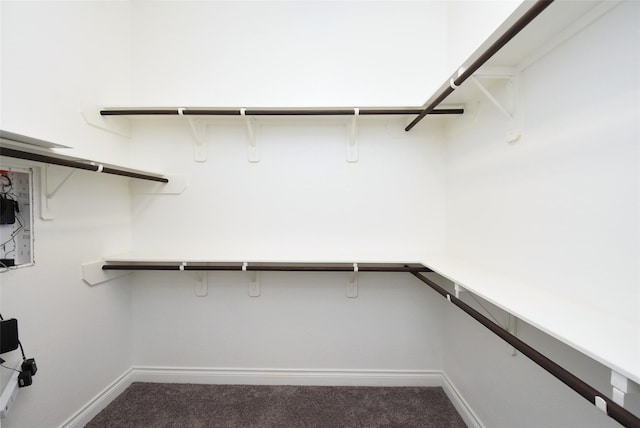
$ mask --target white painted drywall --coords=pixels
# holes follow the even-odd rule
[[[127,370],[131,367],[131,289],[127,279],[120,279],[107,284],[91,287],[82,281],[81,265],[111,253],[125,251],[131,247],[131,208],[127,180],[113,176],[100,176],[80,171],[60,189],[51,204],[57,219],[45,222],[39,219],[39,197],[35,197],[35,266],[0,274],[0,311],[4,317],[18,318],[20,338],[28,357],[35,357],[39,368],[32,386],[20,390],[7,418],[1,421],[3,428],[51,427],[60,425]],[[80,114],[80,105],[86,98],[97,104],[109,96],[126,95],[128,22],[128,9],[126,3],[84,2],[4,2],[0,2],[2,46],[0,128],[77,147],[77,153],[90,152],[97,157],[117,158],[127,150],[122,139],[86,125]],[[52,180],[59,181],[71,170],[53,167]],[[13,366],[19,359],[19,351],[3,355]],[[35,181],[36,196],[41,192],[39,181]],[[8,371],[1,368],[3,386]],[[2,166],[14,162],[3,157]]]
[[[322,1],[284,2],[132,2],[134,25],[133,31],[133,102],[143,105],[232,106],[246,107],[259,106],[360,106],[421,105],[442,82],[447,73],[446,60],[447,8],[446,2],[326,2]]]
[[[402,131],[403,120],[362,120],[359,129],[359,162],[346,162],[347,123],[337,121],[293,119],[278,123],[260,119],[257,139],[261,154],[260,163],[247,162],[247,140],[245,125],[240,120],[234,125],[209,125],[206,143],[209,160],[203,163],[194,162],[192,137],[187,124],[160,124],[155,121],[137,122],[131,155],[164,170],[188,175],[189,186],[183,194],[162,196],[134,195],[134,251],[141,252],[161,250],[222,260],[399,261],[421,260],[427,252],[442,252],[443,194],[442,132],[438,123],[429,121],[430,128],[407,134]]]
[[[396,133],[403,128],[400,120],[363,120],[359,130],[359,162],[346,162],[347,126],[341,121],[292,119],[284,121],[259,120],[260,163],[247,162],[247,135],[243,123],[209,125],[207,143],[209,160],[205,163],[195,163],[187,124],[137,120],[134,130],[133,156],[141,158],[149,154],[163,169],[188,174],[189,187],[182,195],[133,195],[134,251],[143,253],[169,249],[176,255],[198,256],[210,260],[343,261],[404,261],[421,259],[427,251],[440,252],[443,248],[443,156],[441,127],[436,121],[414,134]],[[134,366],[167,365],[177,367],[337,369],[379,369],[383,370],[434,369],[440,366],[439,310],[436,303],[427,299],[423,288],[410,275],[361,275],[358,299],[345,298],[345,286],[350,274],[263,274],[262,297],[248,298],[247,276],[241,273],[211,274],[209,296],[201,298],[194,295],[194,275],[140,274],[134,277]]]
[[[446,327],[443,337],[444,360],[443,369],[472,408],[480,422],[487,427],[507,428],[514,427],[575,427],[612,428],[621,426],[574,391],[541,368],[519,352],[512,356],[510,346],[452,304],[443,309],[443,320]],[[518,337],[579,377],[589,384],[610,397],[611,389],[609,385],[610,370],[567,346],[520,321],[517,326]],[[502,312],[484,301],[484,307],[489,308],[496,318],[505,325],[506,318]],[[626,398],[628,406],[636,412],[640,409],[637,396],[630,395]],[[469,297],[463,294],[463,299],[487,316],[491,317]]]
[[[73,147],[72,154],[106,162],[126,162],[126,138],[88,125],[82,115],[83,110],[97,112],[100,106],[128,102],[130,89],[129,49],[130,31],[129,8],[128,2],[74,2],[56,1],[35,2],[3,1],[0,5],[2,20],[1,36],[2,63],[0,109],[0,125],[5,130]]]
[[[260,273],[261,297],[248,297],[248,273],[209,273],[209,292],[207,297],[196,297],[194,293],[195,277],[189,273],[136,273],[133,295],[134,317],[134,366],[210,368],[316,370],[320,369],[347,370],[436,370],[442,365],[439,326],[440,306],[427,297],[427,290],[408,274],[360,274],[358,298],[345,298],[345,287],[350,275],[337,273]]]
[[[121,178],[78,173],[56,196],[55,220],[45,222],[36,217],[35,226],[35,266],[1,274],[0,307],[3,317],[16,317],[19,322],[19,332],[27,357],[34,357],[39,368],[31,386],[20,390],[16,401],[2,424],[3,428],[24,427],[58,426],[131,367],[131,290],[128,277],[91,287],[82,280],[81,265],[86,262],[100,259],[104,254],[123,251],[130,247],[130,202],[127,196],[127,181]],[[20,359],[19,351],[3,355],[12,365]]]
[[[618,317],[640,327],[639,225],[640,161],[638,154],[640,138],[639,122],[640,60],[637,48],[640,5],[634,2],[624,2],[580,33],[526,69],[522,75],[524,127],[522,139],[510,145],[504,141],[509,125],[490,103],[483,101],[474,108],[474,113],[452,124],[447,145],[446,226],[446,244],[448,255],[578,302],[592,310],[594,317]],[[524,370],[529,363],[512,361],[498,352],[500,345],[484,340],[483,333],[455,315],[451,319],[445,343],[445,370],[487,426],[561,426],[574,423],[572,417],[585,417],[579,426],[604,426],[594,411],[560,396],[564,387],[540,379],[541,372]],[[565,358],[567,368],[592,367],[583,371],[586,381],[593,380],[607,392],[608,370],[575,352]],[[532,396],[520,391],[536,384],[534,395],[556,397],[540,407]],[[564,348],[547,338],[546,351],[560,353]],[[555,400],[568,406],[569,413],[557,406],[546,407]],[[519,377],[505,376],[503,371],[513,366]],[[524,332],[536,343],[542,335],[532,332]],[[494,90],[500,99],[507,99],[497,85]],[[640,342],[640,333],[636,335],[624,340]],[[478,359],[463,358],[472,350]],[[544,306],[537,309],[544,318]],[[471,337],[483,338],[469,343]]]
[[[134,250],[139,253],[158,251],[213,260],[340,261],[409,261],[443,249],[443,137],[441,121],[430,119],[411,135],[402,131],[409,118],[360,118],[358,129],[359,160],[356,164],[345,161],[351,119],[319,118],[255,119],[260,163],[247,162],[247,126],[241,119],[206,121],[205,143],[208,159],[205,163],[193,162],[193,137],[186,121],[137,120],[133,123],[132,158],[148,167],[188,175],[189,187],[181,196],[133,196]],[[291,106],[387,105],[421,104],[431,84],[440,84],[445,48],[436,41],[446,29],[444,3],[346,3],[252,3],[133,4],[134,18],[141,23],[133,31],[134,100],[150,105]],[[262,297],[249,298],[246,274],[211,274],[209,296],[201,298],[194,295],[194,275],[136,274],[134,290],[134,366],[231,368],[362,369],[435,369],[441,364],[438,307],[425,298],[424,289],[409,275],[362,275],[358,299],[346,299],[344,290],[349,274],[264,274]]]
[[[447,2],[447,57],[446,61],[447,67],[447,77],[463,65],[468,66],[467,60],[518,7],[522,4],[524,0],[455,0]]]
[[[523,138],[512,145],[503,140],[509,125],[492,105],[483,101],[476,112],[451,128],[451,140],[447,147],[447,250],[451,256],[473,261],[489,270],[524,280],[528,283],[580,301],[602,311],[613,311],[633,322],[640,322],[638,257],[640,253],[638,127],[639,52],[632,46],[640,38],[635,23],[639,13],[637,4],[630,2],[620,6],[525,71],[522,76],[524,115]],[[602,284],[616,284],[613,289]]]

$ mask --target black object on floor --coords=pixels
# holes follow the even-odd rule
[[[357,427],[410,427],[457,428],[466,426],[442,389],[438,387],[377,387],[216,385],[134,383],[85,426],[89,428],[106,427],[157,427]]]

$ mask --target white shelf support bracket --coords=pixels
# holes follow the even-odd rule
[[[259,297],[261,294],[260,276],[258,271],[248,271],[248,263],[244,261],[242,268],[242,272],[248,272],[248,293],[249,297]]]
[[[204,297],[208,295],[208,272],[204,271],[199,271],[201,272],[196,272],[195,295],[198,297]]]
[[[465,291],[467,290],[460,285],[461,284],[455,283],[454,284],[454,291],[455,297],[459,299],[460,297],[460,293]]]
[[[358,297],[358,283],[359,269],[357,263],[353,263],[353,273],[351,273],[346,285],[346,289],[345,293],[346,297],[350,298],[354,298]]]
[[[99,112],[102,107],[87,103],[85,103],[81,112],[81,114],[87,124],[96,128],[116,134],[124,137],[129,138],[131,134],[131,130],[130,121],[124,117],[102,116]]]
[[[244,118],[247,129],[248,144],[247,151],[247,157],[249,162],[260,162],[260,152],[256,136],[256,128],[255,119],[251,117],[246,115],[246,109],[241,107],[240,111],[240,115]]]
[[[486,88],[475,76],[471,76],[471,79],[474,83],[487,98],[499,111],[505,115],[507,119],[512,120],[513,118],[512,114],[492,95]]]
[[[249,275],[249,284],[248,295],[251,297],[259,297],[261,294],[261,287],[260,276],[259,272],[251,272]]]
[[[76,169],[72,169],[61,181],[54,186],[51,171],[51,166],[47,164],[40,168],[40,181],[41,185],[40,194],[41,205],[40,203],[41,217],[44,220],[54,220],[55,216],[52,209],[52,201],[57,192],[58,192],[77,171]]]
[[[518,74],[513,70],[509,68],[501,68],[488,70],[482,73],[475,73],[470,79],[486,97],[506,118],[509,124],[509,128],[506,135],[506,141],[510,143],[517,141],[521,135],[521,98]],[[510,89],[511,108],[505,107],[480,81],[477,77],[482,77],[496,79],[505,79]]]
[[[65,176],[62,180],[53,190],[47,191],[47,198],[50,199],[54,197],[55,195],[62,187],[77,171],[76,169],[72,169],[70,173]],[[49,184],[49,181],[47,181],[47,184]]]
[[[612,400],[618,404],[624,407],[625,398],[627,394],[636,394],[640,393],[640,386],[634,382],[630,380],[625,376],[617,372],[612,370],[611,374],[612,396]]]
[[[352,119],[350,130],[349,141],[348,139],[346,154],[347,162],[357,162],[359,158],[358,135],[358,126],[357,122],[359,115],[359,108],[354,108],[354,115]]]
[[[132,271],[126,270],[102,270],[102,266],[104,265],[104,261],[100,260],[100,261],[86,263],[82,265],[82,276],[84,281],[88,284],[93,286],[119,277],[127,275],[132,273]]]
[[[182,108],[178,108],[178,115],[186,118],[189,124],[195,141],[194,148],[194,160],[197,162],[207,162],[207,152],[205,142],[206,126],[202,120],[195,120],[192,118],[183,114],[185,109],[181,107]]]

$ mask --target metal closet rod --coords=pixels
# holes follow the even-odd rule
[[[309,108],[283,109],[252,108],[244,109],[239,108],[235,109],[223,108],[219,109],[211,108],[131,108],[130,109],[106,108],[99,111],[102,116],[126,116],[149,115],[168,115],[203,116],[241,116],[245,115],[250,116],[344,116],[355,115],[357,110],[359,115],[406,115],[419,114],[424,110],[421,108],[388,108],[370,109],[366,108],[358,109],[353,108],[347,109],[313,109]],[[464,108],[444,108],[442,109],[432,110],[429,114],[464,114]]]
[[[64,159],[51,156],[27,152],[19,150],[4,147],[0,147],[0,155],[15,158],[57,165],[91,171],[134,178],[166,183],[169,183],[167,178],[119,169],[83,161]]]
[[[357,268],[357,272],[432,272],[429,268],[419,264],[385,263],[313,263],[245,263],[238,262],[226,263],[214,263],[208,264],[203,262],[181,263],[177,262],[167,263],[153,263],[143,264],[137,263],[115,262],[102,265],[102,270],[145,270],[176,271],[180,270],[197,271],[269,271],[328,272],[354,272]]]
[[[595,405],[597,400],[606,403],[606,414],[626,427],[640,428],[640,419],[621,406],[616,403],[600,392],[547,357],[501,327],[459,299],[431,280],[416,272],[411,272],[414,276],[444,297],[519,351],[586,399]]]
[[[517,21],[495,42],[476,60],[467,68],[454,80],[452,79],[448,82],[449,86],[432,102],[425,108],[419,114],[404,130],[409,131],[423,119],[427,115],[432,113],[436,107],[454,91],[458,87],[482,66],[524,28],[553,2],[553,0],[539,0]]]

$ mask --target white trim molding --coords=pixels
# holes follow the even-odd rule
[[[269,385],[320,385],[343,386],[441,386],[442,372],[437,370],[351,370],[329,369],[263,369],[241,368],[204,368],[182,367],[135,366],[132,369],[134,381],[160,383],[236,384]]]
[[[439,370],[353,370],[331,369],[266,369],[244,368],[210,368],[147,366],[134,366],[119,377],[64,422],[58,428],[72,428],[84,426],[112,401],[134,382],[167,383],[272,385],[360,386],[375,386],[380,387],[401,386],[442,387],[448,397],[467,425],[472,428],[484,428],[483,424],[445,373]]]
[[[441,372],[441,385],[446,394],[468,427],[473,428],[485,428],[485,426],[449,378],[444,372]]]
[[[129,369],[89,401],[80,409],[59,426],[62,428],[66,428],[83,427],[128,387],[130,386],[133,381],[132,369]]]

